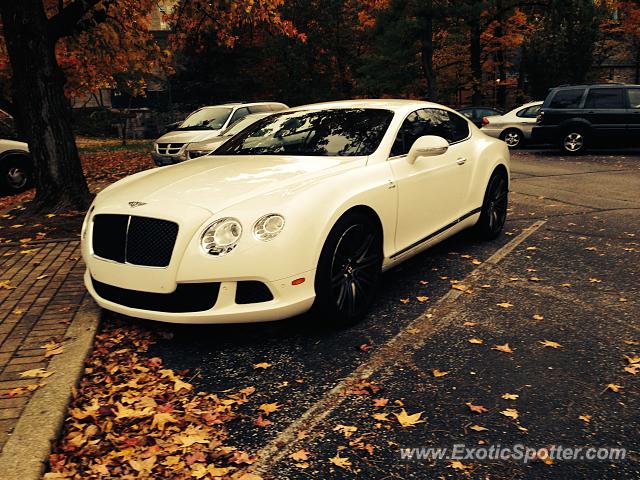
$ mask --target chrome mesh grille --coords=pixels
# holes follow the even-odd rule
[[[185,144],[186,143],[158,143],[156,148],[158,153],[162,155],[177,155]]]
[[[102,258],[122,263],[144,266],[165,267],[169,265],[177,236],[178,232],[178,225],[174,222],[154,218],[114,214],[99,214],[94,217],[93,224],[92,242],[94,254]]]

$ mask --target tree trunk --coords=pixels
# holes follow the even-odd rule
[[[50,32],[42,0],[19,0],[0,3],[0,13],[2,17],[4,36],[13,73],[14,100],[21,120],[26,127],[26,134],[34,164],[34,181],[37,193],[31,209],[38,211],[51,211],[68,209],[85,210],[90,202],[90,194],[83,173],[72,127],[70,105],[64,94],[65,77],[55,58],[55,39]]]
[[[470,31],[470,58],[472,77],[472,105],[477,106],[481,105],[483,99],[482,92],[482,71],[481,54],[482,50],[481,43],[481,20],[479,14],[478,17],[471,26]]]
[[[433,101],[437,100],[437,92],[436,75],[433,64],[433,55],[434,51],[433,40],[433,0],[426,2],[426,11],[422,19],[421,57],[423,70],[427,84],[427,90],[426,94],[427,100]]]
[[[497,13],[496,17],[497,25],[495,31],[495,35],[499,42],[499,47],[496,53],[496,63],[498,67],[498,81],[496,87],[496,96],[497,106],[502,109],[506,109],[507,97],[506,72],[504,45],[503,37],[505,33],[504,26],[504,13],[502,0],[496,0],[496,9]]]

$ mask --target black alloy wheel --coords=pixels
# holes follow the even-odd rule
[[[508,183],[505,174],[501,172],[495,172],[490,179],[485,195],[480,217],[476,227],[480,237],[484,239],[489,240],[496,238],[500,233],[504,227],[506,221],[508,204]]]
[[[381,274],[382,256],[382,240],[379,228],[369,216],[355,211],[340,219],[329,234],[322,251],[315,281],[316,293],[315,311],[327,321],[338,326],[349,326],[363,318],[372,303]]]

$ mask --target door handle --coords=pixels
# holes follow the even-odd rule
[[[463,157],[459,157],[457,160],[457,164],[460,165],[464,165],[466,163],[467,159]]]

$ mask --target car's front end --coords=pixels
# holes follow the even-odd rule
[[[129,316],[175,323],[233,323],[267,321],[290,317],[308,310],[315,299],[314,284],[317,254],[311,245],[318,239],[313,237],[314,219],[294,198],[298,184],[308,182],[330,169],[344,166],[339,160],[304,158],[283,160],[272,157],[238,158],[218,155],[161,169],[148,170],[120,181],[101,192],[88,212],[81,232],[83,257],[86,264],[85,285],[100,306]]]

